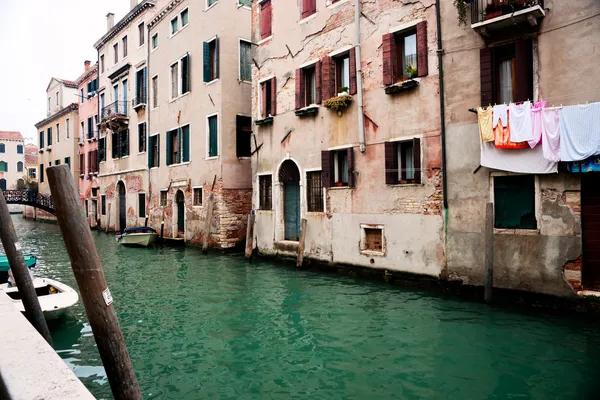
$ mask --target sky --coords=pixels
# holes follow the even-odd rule
[[[34,124],[46,118],[46,89],[52,77],[74,80],[84,72],[84,60],[91,60],[93,65],[97,60],[97,53],[93,45],[106,31],[106,14],[113,11],[116,21],[120,20],[129,10],[131,0],[0,0],[0,130],[11,131],[20,131],[28,142],[33,142],[37,136]]]

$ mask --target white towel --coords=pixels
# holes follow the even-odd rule
[[[555,108],[547,109],[543,108],[542,111],[542,145],[544,158],[549,161],[557,162],[560,161],[560,139],[559,110]]]
[[[493,108],[493,128],[496,128],[498,124],[498,121],[501,121],[503,126],[506,127],[508,126],[508,116],[507,112],[508,110],[508,106],[504,104],[499,104],[501,105],[495,105]]]
[[[549,161],[544,158],[543,151],[541,146],[537,146],[533,149],[526,148],[522,149],[498,149],[493,142],[480,142],[481,151],[480,160],[481,166],[498,170],[518,173],[535,174],[544,174],[557,173],[558,169],[558,163]]]
[[[560,155],[561,161],[582,161],[592,156],[600,154],[600,103],[591,103],[593,104],[570,106],[563,107],[560,111]]]
[[[528,101],[518,105],[512,103],[509,105],[510,117],[510,122],[511,142],[521,142],[533,140],[533,132],[531,110],[531,103]]]

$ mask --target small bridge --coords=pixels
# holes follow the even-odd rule
[[[47,195],[32,191],[26,190],[4,190],[3,193],[6,200],[7,204],[19,204],[34,207],[50,213],[55,214],[51,195]]]

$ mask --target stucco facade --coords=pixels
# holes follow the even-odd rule
[[[148,108],[148,147],[150,167],[149,224],[159,231],[164,220],[164,237],[179,238],[192,243],[200,243],[207,239],[211,247],[224,248],[233,247],[245,238],[247,216],[251,208],[252,185],[249,152],[244,154],[238,152],[239,117],[245,117],[250,131],[251,87],[250,76],[245,81],[240,74],[240,41],[250,42],[251,8],[238,6],[235,1],[218,1],[209,8],[205,2],[175,0],[167,3],[150,23],[149,31]],[[206,238],[204,233],[208,199],[212,194],[215,200],[210,238]],[[217,47],[210,52],[217,66],[207,72],[208,42]],[[252,132],[243,132],[244,139],[249,144]],[[216,128],[216,137],[208,131]]]
[[[25,156],[24,139],[20,132],[8,131],[0,131],[0,188],[4,190],[9,189],[14,189],[17,185],[18,180],[24,180],[26,175],[25,162]]]
[[[360,63],[353,60],[357,51],[354,2],[317,0],[315,13],[306,17],[298,4],[254,2],[253,11],[253,42],[258,43],[254,50],[252,114],[258,150],[252,159],[254,185],[253,206],[256,211],[255,237],[257,250],[263,254],[295,254],[297,247],[298,219],[307,220],[305,257],[323,261],[439,277],[445,264],[441,188],[441,153],[435,18],[435,1],[407,2],[386,1],[362,2],[360,13]],[[405,69],[396,68],[393,76],[384,64],[390,61],[386,40],[414,40],[415,34],[417,43],[412,54],[418,62],[418,70],[405,79]],[[341,94],[340,89],[352,95],[352,103],[340,113],[327,109],[323,99]],[[270,80],[276,107],[265,113],[263,83]],[[316,99],[304,98],[309,77],[316,72]],[[295,207],[290,190],[299,191],[299,219],[285,215]],[[362,82],[364,124],[360,127],[359,110],[360,84],[352,82],[353,74]],[[264,190],[272,190],[271,204],[263,205],[263,176],[268,181]],[[265,9],[271,7],[271,32],[264,33]],[[340,88],[349,67],[342,58],[349,53],[350,87]],[[335,76],[335,90],[325,84]],[[313,204],[322,195],[323,206]],[[361,145],[360,131],[364,126],[364,141]],[[401,155],[401,148],[413,149]],[[385,157],[391,151],[394,157]]]
[[[529,77],[533,83],[533,100],[547,100],[547,106],[573,105],[600,100],[600,82],[597,68],[600,58],[592,49],[600,46],[600,3],[594,0],[563,1],[548,0],[542,2],[545,16],[538,19],[535,27],[532,19],[494,31],[489,30],[481,35],[470,27],[470,15],[466,26],[458,26],[457,12],[450,1],[442,1],[443,46],[444,50],[448,196],[447,256],[449,278],[473,285],[482,285],[484,281],[485,203],[495,202],[493,185],[495,177],[503,173],[486,168],[480,168],[480,142],[476,115],[468,111],[482,102],[480,82],[484,81],[480,68],[480,49],[488,47],[492,49],[517,39],[532,38],[533,76]],[[581,289],[582,249],[581,175],[562,171],[557,174],[535,175],[535,211],[538,229],[520,230],[494,229],[494,286],[568,297]]]

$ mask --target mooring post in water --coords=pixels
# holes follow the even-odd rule
[[[0,238],[2,243],[23,304],[26,316],[29,321],[46,341],[52,346],[52,340],[37,297],[32,278],[26,266],[21,246],[18,240],[6,201],[2,190],[0,190]]]
[[[78,191],[66,164],[47,168],[47,175],[52,195],[57,219],[69,257],[72,269],[77,282],[88,319],[115,399],[142,399],[139,387],[112,301],[112,297],[108,288],[91,231],[88,226],[80,201]]]
[[[207,201],[206,220],[205,219],[204,235],[203,242],[202,251],[206,253],[208,248],[209,239],[211,231],[213,214],[214,208],[214,189],[216,182],[216,175],[215,175],[211,189],[211,193]]]
[[[251,259],[253,252],[253,241],[254,231],[255,213],[253,209],[248,217],[247,227],[246,242],[245,255],[246,259]]]
[[[298,249],[297,263],[297,267],[301,267],[303,264],[303,260],[305,244],[305,237],[306,233],[307,221],[306,219],[302,219],[301,222],[301,226],[299,242]]]
[[[484,298],[486,302],[490,302],[492,298],[493,278],[493,269],[494,237],[494,212],[493,203],[486,203],[485,230],[485,279]]]
[[[111,210],[111,203],[108,204],[108,209],[107,220],[106,231],[104,232],[108,233],[109,231],[110,222]]]

